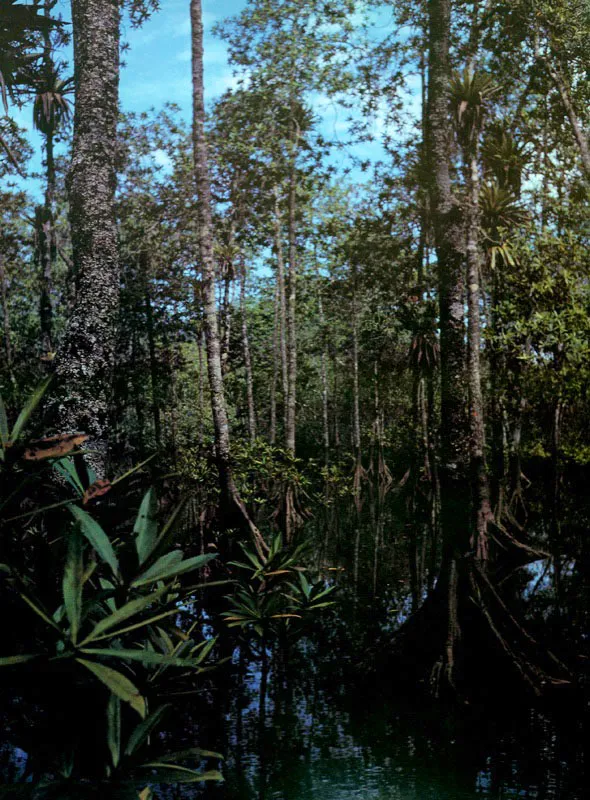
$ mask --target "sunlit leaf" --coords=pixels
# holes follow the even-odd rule
[[[148,570],[133,581],[131,585],[137,587],[180,575],[200,568],[213,559],[216,558],[216,554],[204,554],[180,562],[176,559],[171,562],[165,562],[166,556],[159,560]]]
[[[114,694],[129,705],[143,718],[146,713],[146,704],[144,698],[139,691],[129,679],[118,671],[104,665],[84,659],[78,658],[75,660],[81,664],[92,673]]]
[[[118,765],[120,760],[121,746],[121,710],[120,706],[121,700],[117,695],[111,693],[107,706],[107,741],[112,762],[115,769]]]
[[[10,434],[11,443],[17,441],[28,421],[42,399],[54,376],[48,376],[33,392],[22,409],[14,425]]]
[[[70,635],[72,642],[76,643],[81,620],[83,578],[84,574],[83,561],[82,540],[78,530],[73,530],[68,537],[68,546],[62,584],[62,588],[65,611],[70,624]]]
[[[149,594],[130,601],[116,610],[110,615],[104,618],[98,622],[92,631],[84,640],[84,644],[91,641],[97,637],[128,619],[143,611],[159,599],[167,592],[167,588],[164,587]]]
[[[143,564],[151,553],[155,545],[157,538],[157,522],[156,518],[157,508],[157,502],[154,490],[150,488],[143,498],[134,527],[135,540],[135,544],[140,564]]]
[[[118,575],[119,569],[118,561],[111,543],[106,534],[99,524],[89,514],[79,507],[73,504],[68,506],[69,510],[80,525],[82,532],[87,539],[98,554],[111,568],[114,573]]]

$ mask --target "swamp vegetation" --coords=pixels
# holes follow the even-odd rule
[[[200,0],[0,0],[0,605],[0,798],[150,798],[457,800],[477,797],[581,800],[585,796],[590,604],[590,291],[589,6],[586,0],[467,2],[460,0],[227,0],[204,10]],[[162,107],[130,111],[121,100],[124,80],[140,98],[144,79],[124,65],[134,47],[148,46],[154,72],[185,62],[186,108],[175,104],[174,81]],[[222,87],[206,76],[221,47],[233,75]],[[176,58],[168,37],[183,37],[190,47]]]

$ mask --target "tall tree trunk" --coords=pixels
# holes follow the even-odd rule
[[[280,333],[279,329],[280,323],[280,297],[278,280],[275,285],[274,300],[274,314],[273,325],[272,348],[272,360],[273,366],[272,379],[270,391],[270,429],[269,436],[271,445],[276,444],[277,406],[277,390],[279,367],[279,360],[280,356],[279,349],[279,343]]]
[[[467,451],[464,382],[465,347],[464,342],[464,258],[463,245],[464,235],[460,210],[451,188],[451,153],[452,129],[449,114],[450,65],[449,61],[451,0],[433,0],[429,4],[429,54],[428,61],[429,87],[427,111],[427,154],[430,176],[430,201],[434,229],[439,288],[441,367],[441,463],[440,468],[443,534],[449,552],[459,542],[468,540],[468,518],[464,510],[465,455]]]
[[[235,486],[230,459],[230,435],[223,383],[220,340],[215,292],[215,274],[213,252],[213,231],[211,195],[206,134],[203,76],[203,28],[201,0],[190,0],[192,40],[193,133],[194,172],[198,199],[198,223],[200,264],[202,277],[203,321],[207,358],[207,364],[215,440],[215,445],[222,499],[222,508],[228,514],[236,510],[240,521],[248,529],[257,550],[261,555],[268,550],[260,533],[251,520]]]
[[[99,475],[105,473],[109,438],[109,414],[119,309],[119,267],[114,200],[116,181],[115,163],[118,111],[120,5],[116,0],[72,0],[72,10],[76,97],[72,159],[69,177],[69,202],[74,261],[78,278],[78,289],[75,305],[67,326],[56,362],[56,370],[60,387],[59,401],[55,403],[56,425],[63,432],[80,430],[89,434],[88,448],[97,451],[89,460]]]
[[[152,404],[152,416],[154,427],[154,436],[157,449],[161,449],[162,443],[161,418],[159,402],[159,388],[157,354],[155,336],[152,304],[149,287],[149,255],[144,251],[141,257],[143,262],[141,267],[144,296],[146,327],[147,334],[150,365],[150,377]]]
[[[6,367],[11,385],[14,389],[13,358],[11,336],[10,312],[8,302],[7,281],[4,263],[4,256],[0,251],[0,291],[2,308],[3,336],[3,342]]]
[[[283,245],[283,234],[279,198],[279,189],[275,186],[274,195],[274,243],[277,262],[277,281],[279,297],[281,372],[282,382],[284,425],[286,435],[287,423],[288,381],[287,346],[287,304],[285,282],[285,271]]]
[[[570,93],[564,77],[559,67],[553,64],[549,56],[543,60],[554,83],[559,92],[565,112],[570,122],[576,143],[578,147],[586,177],[590,180],[590,147],[587,136],[576,113]]]
[[[229,370],[230,362],[230,350],[232,315],[233,310],[232,297],[232,288],[235,275],[234,260],[235,234],[233,219],[230,226],[229,243],[229,256],[226,263],[223,278],[223,298],[220,317],[221,325],[221,362],[223,375],[226,375]]]
[[[356,265],[353,269],[353,287],[352,310],[352,367],[353,389],[353,447],[357,466],[361,461],[361,440],[360,417],[359,376],[359,356],[358,333],[357,283],[357,274]]]
[[[241,267],[240,301],[242,322],[242,337],[243,353],[246,377],[246,387],[248,414],[248,424],[250,440],[253,444],[257,436],[253,377],[246,311],[246,289],[247,273],[245,264],[242,262]]]
[[[53,309],[51,296],[52,292],[52,261],[50,251],[51,212],[46,205],[35,207],[35,232],[37,264],[39,270],[40,288],[39,316],[40,328],[40,347],[41,359],[47,362],[52,358],[53,348]]]
[[[204,415],[204,362],[203,355],[205,348],[205,335],[203,326],[201,323],[198,339],[198,407],[199,427],[198,442],[200,450],[203,446],[204,440],[204,424],[205,420]]]
[[[327,468],[330,460],[330,442],[329,419],[329,400],[328,387],[327,366],[328,352],[327,354],[325,319],[321,290],[321,288],[318,293],[318,302],[319,320],[321,331],[321,341],[320,372],[322,403],[322,420],[323,428],[324,460]]]
[[[41,289],[40,302],[41,358],[51,362],[54,347],[53,332],[52,274],[57,251],[54,218],[55,176],[54,143],[54,131],[50,125],[45,135],[46,179],[44,206],[36,208],[36,230]],[[51,52],[50,27],[44,29],[43,68],[48,77],[53,71]],[[45,16],[49,18],[52,6],[51,0],[45,0],[44,7]]]
[[[468,188],[467,211],[467,300],[468,312],[467,361],[470,431],[470,464],[475,522],[471,549],[475,551],[475,557],[481,562],[486,562],[488,557],[488,525],[492,518],[489,486],[486,467],[484,407],[481,380],[480,350],[481,344],[480,276],[481,272],[479,237],[480,224],[479,215],[479,178],[477,158],[477,146],[473,145],[474,152],[466,155],[466,183]]]
[[[292,144],[291,163],[289,179],[288,208],[288,262],[287,285],[287,400],[286,427],[286,449],[295,456],[296,418],[296,390],[297,366],[296,313],[297,265],[296,238],[296,185],[295,162],[298,144],[298,133],[295,127],[292,134],[293,139]]]

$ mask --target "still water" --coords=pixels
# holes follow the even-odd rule
[[[571,709],[503,708],[494,715],[488,710],[439,711],[430,706],[384,696],[374,686],[342,684],[340,674],[313,668],[314,659],[304,658],[281,678],[270,674],[264,711],[260,702],[260,668],[256,663],[243,667],[242,692],[198,734],[201,746],[214,747],[227,755],[222,766],[226,783],[207,787],[205,797],[220,800],[458,800],[521,798],[540,800],[587,800],[590,790],[584,781],[583,724]],[[166,798],[202,798],[202,792],[187,787],[168,793]],[[220,691],[211,706],[219,708]]]

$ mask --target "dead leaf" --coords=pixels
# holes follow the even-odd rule
[[[41,439],[31,443],[31,446],[26,449],[24,455],[24,459],[34,461],[50,458],[62,457],[87,440],[89,436],[79,433],[74,434],[61,434],[54,436]]]
[[[111,488],[111,482],[107,479],[99,479],[90,486],[85,492],[83,496],[83,504],[85,505],[90,501],[107,493]]]

